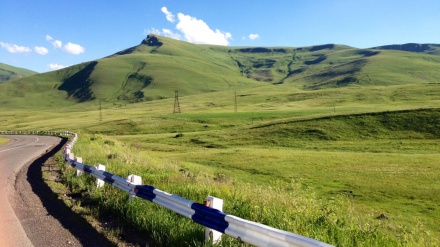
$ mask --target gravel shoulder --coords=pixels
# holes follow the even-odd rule
[[[43,180],[41,167],[47,160],[62,148],[67,140],[62,140],[60,144],[33,162],[22,167],[15,177],[11,178],[8,198],[29,239],[35,247],[68,246],[116,246],[102,235],[84,219],[79,215],[75,213],[68,207],[58,197],[48,186]]]

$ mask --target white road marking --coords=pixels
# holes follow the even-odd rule
[[[26,144],[19,146],[3,150],[0,150],[0,153],[3,152],[19,148],[26,146],[32,145],[33,143],[29,143],[27,144]],[[36,137],[35,136],[36,140],[34,143],[37,143],[39,140],[39,139],[40,138]]]

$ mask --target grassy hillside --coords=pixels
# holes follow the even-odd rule
[[[0,63],[0,83],[4,82],[9,80],[16,79],[31,75],[38,73],[30,70],[29,70],[8,65],[3,63]]]
[[[86,102],[100,99],[107,102],[116,102],[129,103],[174,97],[174,91],[178,90],[180,95],[188,95],[223,90],[257,86],[258,82],[244,77],[238,72],[233,61],[229,59],[226,53],[213,46],[202,46],[160,37],[160,41],[151,44],[144,41],[139,45],[105,58],[73,66],[60,70],[18,80],[18,83],[2,85],[0,92],[0,105],[9,106],[15,104],[19,107],[26,107],[24,96],[44,94],[50,95],[51,101],[56,102],[63,106],[78,102]],[[50,102],[35,99],[33,107],[47,108],[51,106]],[[12,93],[19,96],[11,103],[7,96]],[[154,36],[149,39],[158,40]]]
[[[388,45],[376,47],[375,47],[371,49],[390,50],[395,50],[413,52],[430,54],[435,55],[440,55],[440,45],[436,44],[427,44],[407,43],[409,44],[393,45]]]
[[[439,83],[440,75],[439,69],[440,61],[440,56],[422,53],[368,49],[356,49],[344,46],[334,45],[319,46],[293,49],[294,48],[276,48],[272,49],[258,48],[234,49],[231,56],[237,63],[243,75],[256,80],[270,82],[276,84],[289,83],[295,86],[313,90],[331,87],[382,85],[402,84],[416,82]]]
[[[358,49],[346,46],[331,44],[299,48],[285,47],[226,47],[207,45],[198,45],[157,36],[150,35],[138,45],[101,59],[80,64],[56,71],[28,77],[9,83],[4,83],[0,87],[0,106],[30,109],[29,100],[33,101],[32,108],[44,109],[55,105],[68,106],[73,104],[97,101],[122,104],[172,98],[176,89],[181,96],[228,90],[233,90],[283,84],[288,85],[291,90],[311,90],[359,86],[377,86],[400,85],[418,83],[440,83],[440,56],[435,54],[436,45],[430,45],[424,49],[430,52],[414,52],[381,48],[373,49]]]

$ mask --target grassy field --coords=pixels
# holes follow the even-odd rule
[[[97,103],[86,103],[57,110],[21,111],[6,109],[2,111],[2,129],[35,129],[50,130],[62,128],[78,132],[80,140],[73,151],[89,164],[107,164],[107,170],[123,177],[133,173],[142,176],[144,183],[197,202],[202,202],[208,194],[224,199],[226,213],[311,237],[340,246],[436,246],[440,237],[439,218],[440,188],[436,182],[440,179],[439,166],[440,157],[439,136],[440,111],[436,108],[440,102],[440,86],[433,84],[408,84],[385,87],[353,87],[312,91],[292,89],[285,85],[262,86],[249,89],[216,92],[180,98],[182,114],[172,114],[174,101],[169,99],[127,105],[103,103],[101,112]],[[74,193],[83,192],[82,206],[90,206],[91,214],[106,221],[109,217],[123,225],[150,233],[152,246],[168,246],[183,243],[192,246],[203,245],[203,231],[201,227],[156,205],[138,200],[128,204],[126,195],[108,186],[103,190],[93,190],[92,179],[86,177],[76,178],[73,169],[67,169],[65,179]],[[238,246],[238,242],[225,237],[224,246]],[[237,113],[234,106],[234,94],[237,94]]]

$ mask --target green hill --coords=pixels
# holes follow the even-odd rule
[[[8,65],[3,63],[0,63],[0,83],[10,80],[20,78],[31,75],[38,73],[30,70],[29,70]]]
[[[395,45],[391,45],[381,46],[373,48],[371,49],[390,50],[396,50],[412,52],[424,53],[436,55],[440,55],[440,45],[436,44],[424,44],[410,43],[406,43],[408,44]]]
[[[174,91],[178,90],[180,95],[188,95],[230,89],[256,86],[258,82],[242,76],[239,72],[234,61],[230,59],[226,48],[222,47],[196,45],[167,38],[151,36],[139,45],[128,49],[105,58],[80,64],[52,72],[44,73],[5,84],[0,88],[0,105],[24,107],[32,99],[36,106],[47,107],[54,105],[66,106],[79,102],[85,102],[97,99],[109,102],[133,102],[146,101],[174,97]]]
[[[417,83],[440,83],[440,56],[434,55],[438,45],[420,45],[426,52],[413,52],[406,46],[390,48],[382,47],[371,49],[359,49],[341,45],[329,44],[316,46],[295,48],[291,47],[227,47],[208,45],[198,45],[158,36],[150,35],[140,44],[101,59],[76,65],[57,71],[34,75],[17,80],[12,83],[3,83],[0,88],[0,106],[9,107],[27,108],[30,99],[34,103],[32,107],[45,108],[55,106],[64,106],[97,100],[108,102],[130,103],[163,99],[173,97],[176,90],[183,96],[228,90],[283,84],[294,89],[311,90],[352,86],[376,86],[399,85]]]
[[[440,65],[440,56],[422,53],[375,49],[359,49],[337,45],[330,44],[318,46],[299,48],[276,48],[272,49],[260,48],[234,49],[232,53],[242,73],[247,77],[276,84],[289,83],[307,89],[319,89],[331,87],[339,87],[351,85],[392,85],[419,82],[435,83],[439,82],[440,74],[438,69]]]

